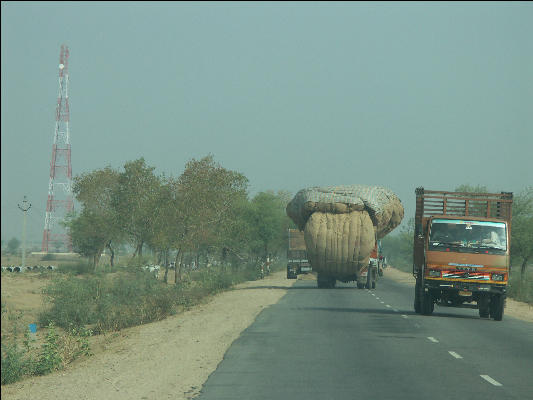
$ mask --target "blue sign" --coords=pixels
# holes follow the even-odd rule
[[[37,328],[36,324],[29,324],[29,327],[30,333],[36,333]]]

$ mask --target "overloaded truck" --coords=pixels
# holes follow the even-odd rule
[[[297,229],[288,229],[288,238],[287,261],[287,279],[297,279],[298,274],[308,273],[312,270],[308,259],[303,232]]]
[[[317,273],[317,287],[322,288],[333,288],[338,280],[344,282],[356,281],[359,287],[375,287],[375,267],[370,264],[371,253],[376,245],[376,240],[382,238],[400,224],[404,214],[404,209],[398,197],[388,189],[376,186],[354,185],[345,185],[330,187],[316,187],[300,190],[287,205],[287,214],[304,234],[307,255],[313,271]],[[364,270],[368,271],[370,266],[370,272],[364,276]]]
[[[413,259],[413,274],[416,280],[414,302],[414,308],[417,313],[428,315],[433,313],[435,303],[446,306],[478,308],[480,317],[490,317],[497,321],[502,320],[510,269],[511,214],[513,197],[512,193],[503,192],[498,194],[482,193],[466,193],[426,190],[422,187],[416,189],[416,204]]]

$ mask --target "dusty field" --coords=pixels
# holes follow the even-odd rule
[[[197,394],[211,372],[215,370],[227,349],[240,333],[252,323],[261,310],[277,302],[296,281],[285,279],[285,270],[259,281],[249,282],[239,285],[233,290],[217,295],[206,304],[159,322],[127,329],[117,334],[98,338],[96,354],[92,357],[74,364],[66,370],[42,377],[34,377],[18,383],[2,387],[1,394],[4,399],[151,399],[188,399]]]

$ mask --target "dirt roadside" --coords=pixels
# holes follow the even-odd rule
[[[65,370],[42,377],[33,377],[21,382],[1,387],[1,394],[4,399],[129,399],[190,399],[197,395],[210,374],[215,370],[233,341],[251,324],[262,310],[277,302],[296,281],[285,278],[285,270],[273,274],[260,281],[247,282],[211,298],[208,303],[162,321],[128,329],[104,338],[98,336],[99,345],[105,345],[105,350],[96,352],[91,358],[74,363]],[[528,321],[533,322],[533,306],[508,300],[505,314]],[[407,285],[415,285],[411,274],[390,267],[385,270],[385,276]],[[314,279],[313,275],[300,275],[299,279]]]
[[[521,320],[529,322],[533,322],[533,306],[526,303],[520,302],[507,298],[506,301],[505,314]],[[415,280],[411,273],[404,272],[389,266],[385,271],[384,275],[398,282],[405,284],[410,285],[414,287],[415,283]]]
[[[198,393],[210,373],[214,371],[232,342],[251,324],[263,309],[277,302],[296,281],[286,279],[286,271],[279,271],[262,280],[243,283],[210,299],[208,303],[159,322],[127,329],[109,337],[106,350],[98,353],[88,359],[73,364],[65,370],[41,377],[34,377],[0,388],[3,399],[115,399],[190,399]]]

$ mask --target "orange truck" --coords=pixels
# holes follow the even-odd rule
[[[502,321],[510,268],[511,213],[513,197],[512,193],[503,192],[499,194],[481,193],[467,193],[425,190],[421,187],[416,189],[416,205],[413,254],[413,274],[416,280],[414,302],[415,311],[424,315],[429,315],[433,312],[435,303],[444,306],[478,308],[480,317]]]
[[[304,233],[296,229],[288,229],[287,270],[287,279],[297,279],[297,275],[308,273],[312,270],[310,263],[308,259],[307,250],[304,238]]]

